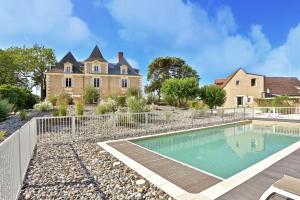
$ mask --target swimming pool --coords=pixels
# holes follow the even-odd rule
[[[270,125],[246,123],[242,123],[240,124],[229,125],[203,129],[195,131],[185,132],[174,134],[131,140],[131,142],[158,153],[191,166],[200,170],[207,172],[223,179],[229,178],[245,169],[290,145],[300,140],[299,134],[300,128],[296,126],[276,125]]]

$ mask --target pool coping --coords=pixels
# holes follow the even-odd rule
[[[135,137],[124,139],[116,140],[112,140],[98,143],[101,147],[110,153],[129,167],[138,173],[153,184],[161,189],[174,198],[182,200],[189,199],[215,199],[221,196],[239,185],[243,183],[264,170],[296,150],[300,148],[300,141],[288,146],[281,150],[264,159],[253,165],[230,177],[222,180],[214,185],[206,189],[199,193],[193,194],[188,192],[169,181],[152,171],[147,168],[141,164],[125,155],[119,151],[108,145],[108,143],[122,141],[126,141],[141,148],[143,148],[153,153],[155,153],[169,159],[197,170],[201,172],[206,174],[211,175],[210,173],[200,170],[186,164],[173,159],[135,144],[129,141],[144,138],[155,137],[159,136],[191,131],[234,124],[255,121],[257,120],[243,120],[234,122],[220,124],[211,126],[188,129],[184,130],[176,131],[169,132],[146,136]],[[274,121],[270,121],[270,123],[274,123]],[[267,120],[262,120],[267,122]]]

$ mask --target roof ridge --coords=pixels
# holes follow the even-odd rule
[[[97,60],[107,62],[103,56],[97,44],[92,51],[90,55],[85,61],[92,61]]]

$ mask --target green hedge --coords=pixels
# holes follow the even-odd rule
[[[21,87],[10,85],[1,85],[0,88],[0,99],[6,99],[10,102],[9,103],[14,105],[14,109],[17,110],[19,110],[33,108],[37,101],[37,99],[36,95],[33,95],[29,89],[25,87]]]

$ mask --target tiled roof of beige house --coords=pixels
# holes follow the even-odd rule
[[[266,97],[280,96],[284,95],[291,96],[300,96],[300,81],[295,77],[265,77],[265,85]]]

